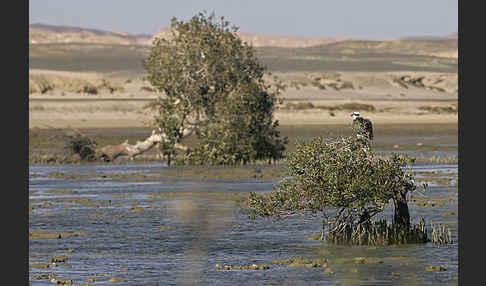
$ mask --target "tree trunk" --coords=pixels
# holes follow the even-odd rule
[[[393,199],[394,203],[394,214],[393,221],[396,226],[408,228],[410,227],[410,218],[408,206],[407,202],[406,193],[398,192],[397,192],[394,197]]]

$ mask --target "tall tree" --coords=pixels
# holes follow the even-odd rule
[[[195,134],[197,138],[196,143],[190,154],[184,157],[185,163],[198,164],[227,164],[244,163],[261,159],[278,159],[282,157],[288,138],[281,138],[278,129],[278,121],[273,119],[273,113],[281,102],[277,97],[281,91],[280,86],[272,86],[264,81],[265,68],[257,59],[253,47],[240,40],[236,34],[237,28],[229,26],[229,22],[222,17],[217,21],[214,14],[199,13],[187,22],[171,19],[172,33],[170,39],[156,38],[144,65],[148,75],[147,79],[157,90],[164,93],[166,97],[159,97],[150,105],[156,112],[155,123],[170,140],[171,144],[182,143],[184,137],[190,134]]]

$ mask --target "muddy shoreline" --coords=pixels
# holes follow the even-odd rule
[[[373,150],[381,152],[412,152],[416,154],[435,152],[443,153],[447,157],[458,153],[458,127],[456,123],[436,123],[434,124],[375,124],[375,140]],[[86,164],[78,159],[80,158],[72,155],[64,149],[65,140],[62,133],[68,129],[42,128],[29,128],[29,164]],[[280,129],[282,136],[288,136],[289,140],[286,152],[293,152],[297,141],[307,140],[316,136],[323,136],[331,138],[351,135],[350,124],[337,124],[319,125],[313,124],[311,125],[281,125]],[[88,128],[80,129],[83,133],[91,137],[101,146],[118,144],[126,140],[133,145],[138,140],[143,140],[150,134],[151,128]],[[153,149],[137,157],[133,161],[123,157],[116,159],[114,163],[122,163],[131,162],[135,163],[146,162],[158,162],[162,161],[157,156],[157,151]],[[187,142],[189,146],[194,143],[194,138],[188,138]],[[424,157],[422,161],[426,161],[425,156],[418,157]],[[257,162],[256,164],[266,164]],[[96,162],[102,164],[104,162]]]

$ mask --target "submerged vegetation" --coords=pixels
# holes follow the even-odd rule
[[[370,223],[362,224],[346,224],[338,231],[331,231],[327,232],[326,241],[334,244],[369,245],[373,246],[386,245],[392,245],[412,243],[425,243],[429,241],[425,222],[422,218],[419,223],[410,227],[402,227],[396,224],[391,224],[384,219],[377,221],[371,221]]]
[[[431,220],[430,226],[431,224],[431,241],[436,245],[448,244],[452,244],[453,242],[452,234],[450,229],[444,225],[442,224],[434,225]]]

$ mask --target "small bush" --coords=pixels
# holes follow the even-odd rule
[[[109,93],[120,92],[124,90],[122,86],[115,84],[104,78],[90,79],[86,79],[75,77],[59,75],[39,74],[29,74],[29,93],[39,93],[44,94],[56,90],[56,91],[92,94],[97,94],[107,90]]]
[[[29,75],[29,94],[35,93],[39,93],[43,94],[47,93],[55,88],[55,85],[44,76],[42,75]]]
[[[31,111],[44,111],[45,109],[46,108],[42,105],[35,105],[31,107],[28,109]]]
[[[328,86],[336,90],[339,90],[338,84],[336,83],[329,83]]]
[[[288,102],[284,107],[284,109],[295,110],[301,110],[312,109],[316,107],[315,105],[310,102],[306,102],[292,103]]]
[[[66,134],[67,139],[64,148],[69,152],[74,155],[79,155],[80,159],[89,161],[96,160],[96,151],[97,143],[92,139],[87,136],[76,130],[72,130],[72,131]]]
[[[340,88],[343,89],[354,89],[354,86],[352,82],[348,81],[344,81],[341,86]]]
[[[392,80],[395,84],[396,83],[402,88],[408,89],[409,88],[407,84],[406,84],[401,80],[397,78],[395,78]]]
[[[362,111],[365,111],[372,112],[376,110],[374,106],[370,104],[356,103],[347,103],[345,104],[344,104],[336,106],[336,109],[341,110]]]
[[[419,110],[430,112],[433,113],[441,114],[446,113],[457,113],[457,107],[452,105],[450,106],[421,106],[420,105]]]
[[[109,93],[120,92],[121,92],[125,89],[123,87],[118,85],[114,84],[108,80],[103,78],[101,81],[101,82],[97,87],[98,90],[104,90],[104,89],[109,91]]]
[[[92,94],[96,94],[98,93],[98,89],[95,86],[91,85],[85,85],[81,90],[82,93]]]
[[[140,88],[141,91],[154,92],[156,91],[152,88],[147,86],[143,86]]]
[[[313,86],[318,88],[322,90],[325,90],[326,89],[325,85],[324,85],[317,81],[314,81],[310,84]]]

